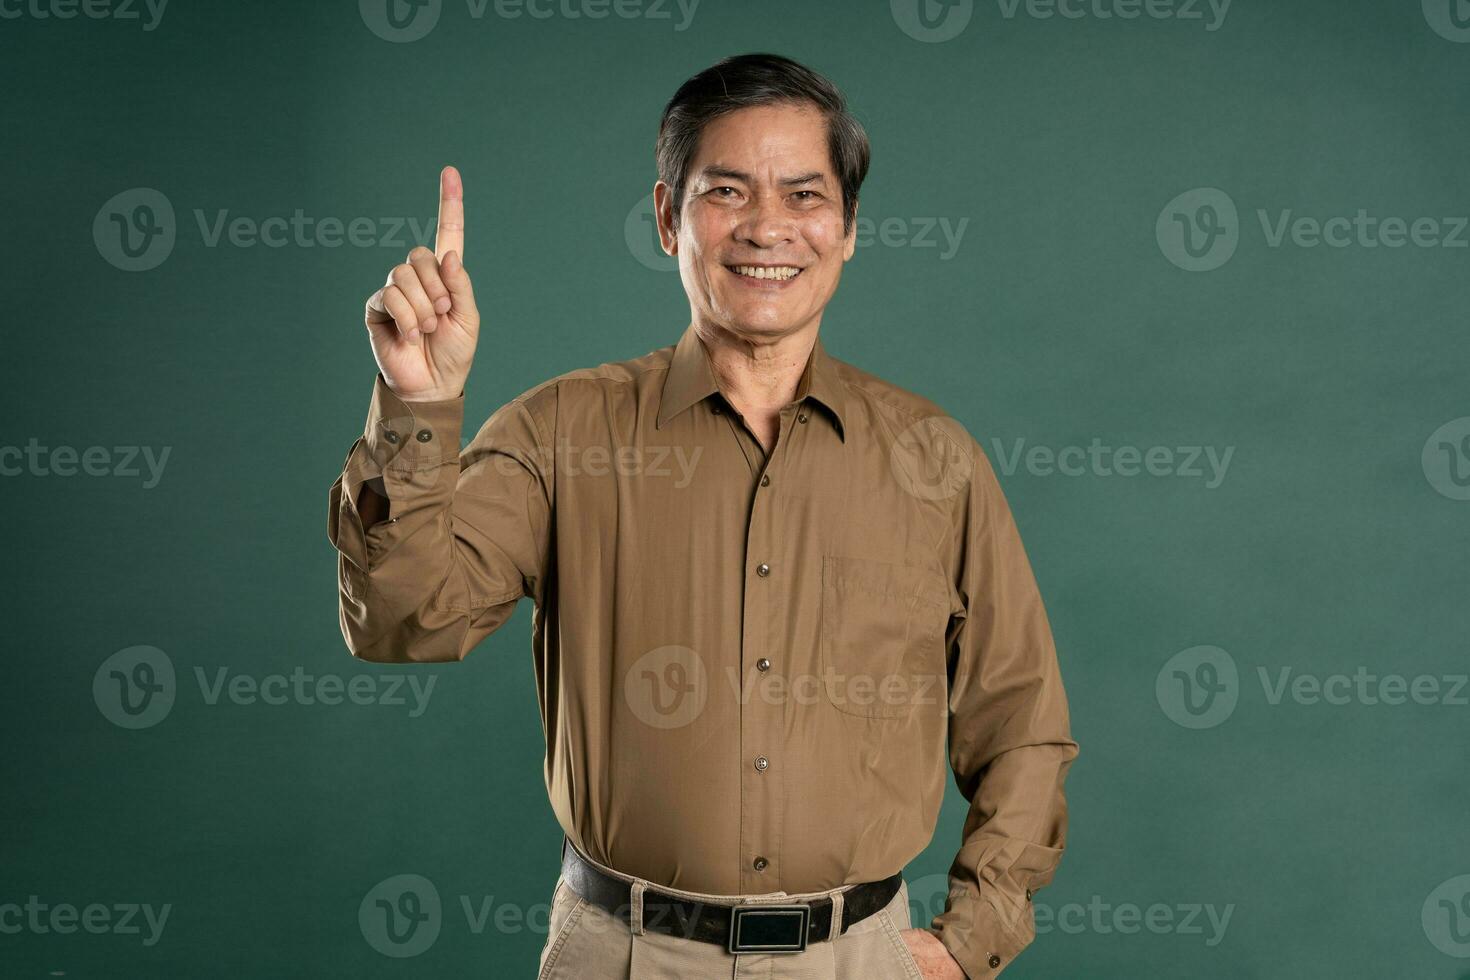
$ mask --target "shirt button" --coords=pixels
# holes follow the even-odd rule
[[[999,967],[1001,963],[1001,959],[998,955],[992,954],[987,961],[990,968],[995,969]]]
[[[764,563],[762,563],[757,566],[756,571],[759,577],[766,577],[770,574],[770,569],[768,565]]]
[[[716,404],[712,406],[712,413],[717,415],[722,414],[722,409],[720,405]]]
[[[391,444],[397,444],[400,438],[398,433],[395,430],[389,429],[384,432],[384,439]]]
[[[768,759],[762,755],[761,757],[757,757],[754,764],[756,769],[760,771],[765,771],[769,765]]]
[[[416,436],[417,440],[422,443],[426,443],[432,440],[432,433],[429,429],[418,430]]]
[[[769,486],[770,482],[770,478],[769,475],[763,475],[760,481],[760,485],[763,487]]]
[[[756,663],[757,670],[764,671],[769,670],[771,663],[769,659],[765,658],[760,658]]]
[[[752,864],[753,868],[757,871],[764,871],[768,865],[768,861],[763,857],[756,857]]]
[[[1031,889],[1027,888],[1025,892],[1025,896],[1027,901],[1031,900],[1033,894]]]
[[[797,415],[797,422],[804,424],[809,420],[807,414],[803,412]]]

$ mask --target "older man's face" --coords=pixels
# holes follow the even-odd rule
[[[829,159],[826,124],[819,111],[809,106],[776,105],[745,109],[724,115],[706,126],[689,172],[678,235],[671,231],[671,189],[660,182],[656,187],[660,232],[665,249],[678,256],[681,276],[695,318],[756,342],[776,339],[816,324],[838,284],[843,263],[854,254],[855,233],[843,234],[841,189]]]

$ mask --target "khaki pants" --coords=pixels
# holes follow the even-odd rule
[[[911,927],[906,883],[884,909],[870,915],[833,940],[812,944],[804,952],[792,954],[729,954],[723,946],[650,931],[643,931],[581,898],[559,878],[551,907],[548,939],[542,951],[538,980],[923,980],[898,931]],[[833,897],[835,919],[841,920],[840,888],[830,891],[792,895],[782,892],[742,897],[740,904],[783,903]],[[641,889],[652,885],[597,865],[634,886],[631,916],[635,923],[641,919]],[[661,891],[699,902],[732,904],[729,898],[659,887]]]

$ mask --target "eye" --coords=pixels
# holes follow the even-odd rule
[[[800,190],[793,193],[792,197],[799,203],[814,203],[820,200],[822,196],[819,192],[811,190]]]
[[[716,196],[729,198],[728,197],[738,192],[732,187],[723,185],[711,189],[710,193]]]

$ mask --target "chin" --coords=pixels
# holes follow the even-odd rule
[[[790,332],[796,327],[796,321],[793,317],[778,315],[762,315],[757,313],[753,315],[734,315],[727,321],[734,332],[751,336],[761,336],[778,337]]]

